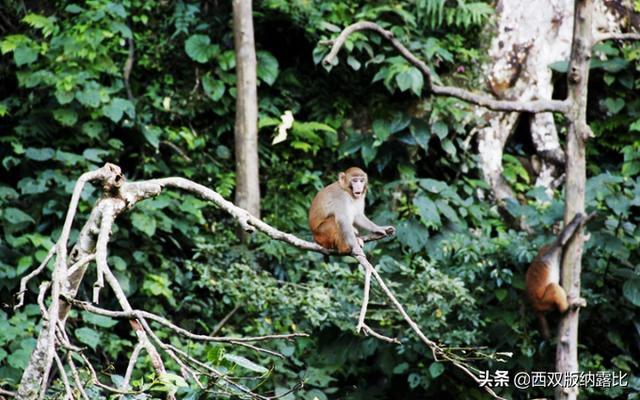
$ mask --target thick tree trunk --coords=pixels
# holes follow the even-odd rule
[[[258,111],[257,100],[256,59],[251,0],[233,0],[233,24],[237,78],[235,138],[236,173],[236,190],[235,201],[238,206],[247,210],[253,215],[259,218],[260,214],[260,199],[257,125]]]
[[[571,109],[567,116],[570,124],[567,139],[567,160],[565,194],[565,210],[564,219],[566,224],[578,213],[584,213],[585,207],[586,162],[585,155],[585,142],[591,135],[591,131],[586,121],[589,69],[593,34],[592,30],[593,0],[576,0],[575,7],[576,14],[570,62],[567,79],[568,85],[568,97],[571,103]],[[578,338],[579,308],[570,307],[569,311],[563,316],[558,331],[558,341],[556,359],[556,368],[558,372],[569,373],[578,371],[578,358],[577,354]],[[568,243],[563,256],[562,285],[568,295],[570,303],[580,298],[581,270],[581,262],[583,243],[582,229],[578,229],[572,240]],[[576,399],[578,392],[576,387],[557,388],[556,399]]]
[[[490,62],[485,69],[489,90],[498,98],[527,101],[534,99],[551,99],[553,92],[552,72],[548,65],[569,59],[573,26],[574,0],[532,0],[524,2],[519,0],[499,0],[497,4],[497,22],[496,33],[489,50]],[[504,146],[513,132],[521,115],[520,113],[505,113],[479,109],[486,123],[484,127],[477,127],[480,171],[491,188],[493,196],[498,201],[514,196],[513,190],[502,176],[502,159]],[[540,162],[540,167],[535,176],[535,185],[545,188],[550,195],[562,172],[565,156],[559,140],[552,113],[537,113],[527,121],[533,145]],[[598,2],[594,4],[592,32],[619,32],[621,26],[625,24],[624,10],[631,6],[620,1]]]

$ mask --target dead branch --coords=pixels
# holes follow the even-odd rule
[[[129,100],[132,104],[134,101],[134,97],[131,88],[130,81],[130,77],[135,60],[135,49],[133,37],[127,39],[128,47],[128,55],[127,59],[123,68],[123,78],[126,91]]]
[[[374,276],[380,287],[406,322],[422,342],[431,350],[435,361],[446,361],[450,362],[455,366],[460,369],[473,379],[477,383],[481,382],[480,378],[473,373],[470,369],[471,368],[465,361],[451,355],[436,343],[428,338],[426,336],[418,326],[407,313],[402,305],[393,294],[377,271],[372,266],[364,255],[353,255],[363,267],[366,271],[370,271]],[[481,387],[495,399],[504,399],[499,396],[488,386]]]
[[[235,313],[240,309],[240,305],[236,305],[224,318],[215,325],[211,333],[211,336],[215,336],[224,326]]]
[[[154,321],[170,329],[179,334],[196,341],[205,341],[229,343],[241,343],[276,340],[290,340],[299,337],[308,337],[309,335],[305,333],[296,333],[276,335],[270,335],[250,337],[221,337],[195,334],[174,324],[168,320],[162,317],[147,311],[130,309],[129,311],[114,311],[100,308],[89,303],[69,298],[65,298],[65,300],[82,309],[98,315],[106,316],[114,318],[135,319],[146,319]]]
[[[456,87],[438,85],[434,83],[433,75],[426,63],[419,59],[411,52],[395,37],[391,31],[386,30],[376,23],[365,21],[360,21],[345,28],[333,42],[331,50],[322,62],[326,65],[331,65],[350,34],[355,32],[369,30],[376,32],[385,39],[411,64],[420,70],[426,78],[426,85],[433,94],[454,97],[467,102],[488,108],[495,111],[513,111],[534,113],[551,112],[568,113],[570,104],[566,101],[552,100],[517,101],[499,100],[485,94],[475,93]]]
[[[26,276],[21,279],[20,283],[19,290],[16,296],[18,301],[14,307],[14,310],[22,306],[24,301],[24,295],[27,291],[26,287],[29,281],[33,278],[41,273],[44,269],[54,254],[55,254],[56,248],[54,245],[49,251],[47,255],[40,265],[33,271]]]
[[[594,34],[593,45],[603,41],[610,40],[640,40],[640,33],[622,33],[606,32]]]
[[[139,341],[139,346],[144,347],[151,358],[153,366],[159,377],[166,374],[162,359],[157,350],[156,345],[179,366],[185,379],[189,377],[201,387],[197,376],[206,371],[249,397],[264,399],[269,398],[254,393],[218,371],[194,359],[172,345],[162,342],[149,326],[147,320],[152,320],[192,340],[223,342],[242,346],[274,356],[283,357],[280,353],[250,344],[257,341],[283,339],[287,340],[306,335],[301,333],[242,338],[238,337],[219,337],[195,334],[179,327],[166,319],[145,311],[133,309],[119,283],[110,269],[107,260],[107,248],[112,226],[119,213],[132,208],[137,202],[159,195],[164,187],[182,189],[214,203],[233,217],[248,232],[259,230],[275,240],[283,241],[301,249],[330,254],[336,253],[273,227],[223,198],[220,194],[204,186],[180,177],[158,179],[127,183],[118,166],[107,164],[98,170],[83,174],[76,184],[60,239],[56,246],[56,260],[52,290],[52,303],[48,310],[44,310],[48,326],[46,332],[41,332],[30,366],[41,362],[34,356],[56,349],[55,335],[57,326],[61,345],[69,350],[78,352],[92,376],[94,385],[117,394],[133,393],[128,388],[118,389],[100,383],[94,369],[79,349],[73,349],[64,331],[64,322],[71,305],[98,314],[112,317],[129,319]],[[417,325],[409,316],[364,255],[354,255],[365,270],[365,294],[358,325],[365,333],[384,341],[397,343],[397,339],[389,338],[377,333],[364,323],[368,301],[368,292],[371,273],[395,307],[416,334],[431,350],[436,361],[447,360],[478,381],[464,360],[455,357],[426,337]],[[106,194],[96,204],[88,221],[83,228],[72,253],[73,266],[67,268],[67,243],[71,226],[82,188],[89,180],[101,180]],[[98,299],[97,294],[105,281],[113,291],[122,311],[109,311],[75,299],[76,292],[88,264],[92,259],[96,260],[98,277],[94,290],[94,300]],[[40,393],[46,391],[46,379],[39,379]],[[369,235],[366,240],[377,240],[385,236]],[[493,397],[500,398],[489,388],[485,388]],[[62,314],[53,313],[53,310],[62,310]],[[39,297],[44,298],[45,287]]]
[[[10,397],[16,397],[18,393],[11,391],[0,388],[0,395]]]

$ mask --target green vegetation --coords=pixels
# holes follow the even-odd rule
[[[508,145],[505,176],[520,197],[506,208],[512,217],[524,217],[534,234],[515,231],[487,198],[487,188],[477,171],[471,130],[475,122],[471,106],[454,99],[429,97],[421,74],[373,35],[353,34],[340,54],[340,63],[325,69],[319,63],[328,50],[326,42],[349,23],[364,19],[379,22],[431,66],[438,80],[471,88],[483,87],[480,68],[488,41],[486,26],[493,11],[490,1],[312,1],[266,0],[254,4],[259,86],[262,219],[279,229],[310,239],[305,217],[314,194],[346,167],[359,164],[369,172],[368,214],[379,224],[396,224],[398,236],[367,245],[366,252],[427,336],[448,347],[487,347],[486,352],[514,352],[508,363],[478,362],[481,370],[552,371],[556,347],[544,341],[524,298],[524,271],[539,247],[551,238],[551,225],[562,219],[563,205],[560,191],[552,199],[534,185],[516,156],[523,154],[523,144]],[[25,308],[12,310],[20,278],[40,263],[59,236],[73,185],[80,174],[111,161],[121,166],[129,181],[179,175],[204,184],[231,200],[234,187],[233,139],[235,80],[231,6],[224,2],[61,0],[34,6],[4,0],[1,12],[13,29],[0,38],[0,164],[0,303],[8,305],[0,310],[0,386],[14,389],[34,347],[41,317],[37,304],[38,281],[31,282]],[[308,338],[264,345],[288,356],[283,360],[229,345],[193,343],[189,354],[229,372],[243,368],[265,375],[247,385],[280,394],[304,380],[304,387],[284,399],[482,398],[486,394],[450,364],[436,363],[373,284],[368,322],[384,335],[401,338],[399,346],[354,334],[362,293],[362,274],[353,260],[307,253],[257,233],[245,246],[237,238],[237,224],[223,212],[193,196],[173,191],[143,202],[115,223],[108,260],[135,308],[153,311],[194,332],[207,333],[236,306],[240,307],[220,330],[223,335],[259,335],[296,332],[310,333]],[[640,139],[640,45],[604,42],[597,49],[603,57],[592,62],[590,117],[595,136],[588,144],[587,210],[599,212],[592,223],[583,261],[582,290],[589,306],[581,311],[579,363],[584,371],[613,370],[628,373],[629,388],[587,389],[581,393],[598,398],[640,398]],[[71,337],[101,369],[103,381],[120,382],[136,340],[127,322],[74,311],[66,325]],[[160,398],[178,382],[158,382],[145,356],[133,376],[133,386]],[[276,126],[287,109],[296,119],[285,141],[272,145]],[[100,192],[95,188],[83,194],[72,241]],[[499,392],[514,399],[549,394],[549,390],[522,392],[512,387]],[[180,388],[180,399],[210,398],[194,386]],[[132,45],[135,49],[130,78],[122,78]],[[100,306],[115,309],[118,304],[103,292]],[[62,397],[62,383],[56,378],[49,394]],[[93,386],[91,398],[107,398],[108,394]],[[91,287],[86,283],[78,297],[91,298]],[[167,369],[178,374],[179,367],[167,362]]]

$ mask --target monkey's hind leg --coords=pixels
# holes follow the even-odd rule
[[[324,247],[330,249],[338,249],[338,243],[339,233],[337,224],[334,217],[329,217],[323,221],[313,233],[314,240],[319,244]]]
[[[558,284],[553,282],[548,284],[546,288],[543,296],[540,301],[541,309],[546,310],[551,310],[557,308],[562,314],[568,309],[569,305],[567,300],[567,296],[565,290]]]

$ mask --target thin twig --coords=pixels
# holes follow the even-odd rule
[[[16,295],[18,301],[16,305],[14,306],[14,310],[22,306],[24,301],[24,295],[27,290],[26,286],[30,280],[42,272],[56,251],[56,246],[52,246],[47,255],[40,265],[34,270],[26,276],[21,279],[20,283],[19,290]]]
[[[360,333],[361,329],[365,326],[365,321],[368,303],[369,303],[369,298],[371,275],[371,269],[367,266],[362,266],[365,270],[365,277],[363,293],[363,298],[360,312],[356,328],[356,332]]]
[[[74,380],[74,382],[77,388],[80,392],[82,396],[83,400],[89,400],[89,398],[87,394],[84,389],[84,385],[82,383],[80,379],[79,373],[73,361],[72,353],[71,352],[67,352],[67,362],[71,369]]]
[[[5,396],[12,397],[16,397],[18,393],[11,391],[0,388],[0,395]]]
[[[115,311],[100,308],[89,303],[80,301],[75,299],[65,299],[72,304],[82,309],[96,314],[115,318],[136,319],[147,319],[152,320],[161,324],[188,338],[199,341],[226,342],[238,344],[243,343],[250,342],[274,340],[290,340],[297,337],[307,337],[310,335],[303,333],[297,333],[273,335],[256,336],[250,337],[221,337],[195,334],[185,329],[178,326],[166,319],[157,315],[143,310]]]
[[[605,33],[595,33],[593,40],[593,44],[603,41],[610,40],[640,40],[640,33],[619,33],[607,32]]]
[[[240,305],[236,305],[219,323],[214,326],[214,328],[211,333],[211,336],[215,336],[222,328],[235,313],[240,309]]]
[[[353,255],[366,270],[369,269],[383,291],[404,319],[410,327],[420,339],[432,352],[434,360],[438,361],[443,359],[449,361],[468,375],[478,384],[481,380],[472,372],[470,371],[468,366],[450,357],[438,344],[426,337],[422,331],[405,310],[402,305],[393,294],[377,271],[373,268],[367,259],[364,255]],[[481,387],[493,397],[497,399],[503,399],[487,386]]]
[[[74,399],[72,390],[66,372],[62,363],[57,353],[58,352],[54,353],[54,358],[60,374],[67,397],[64,399],[72,400]]]
[[[128,98],[130,102],[134,103],[134,97],[131,88],[130,81],[130,77],[134,63],[135,59],[135,48],[133,38],[127,38],[128,48],[128,55],[127,59],[123,68],[123,78]]]
[[[141,351],[144,347],[141,343],[137,343],[132,352],[126,371],[123,381],[122,388],[124,390],[130,390],[129,384],[132,374]]]

